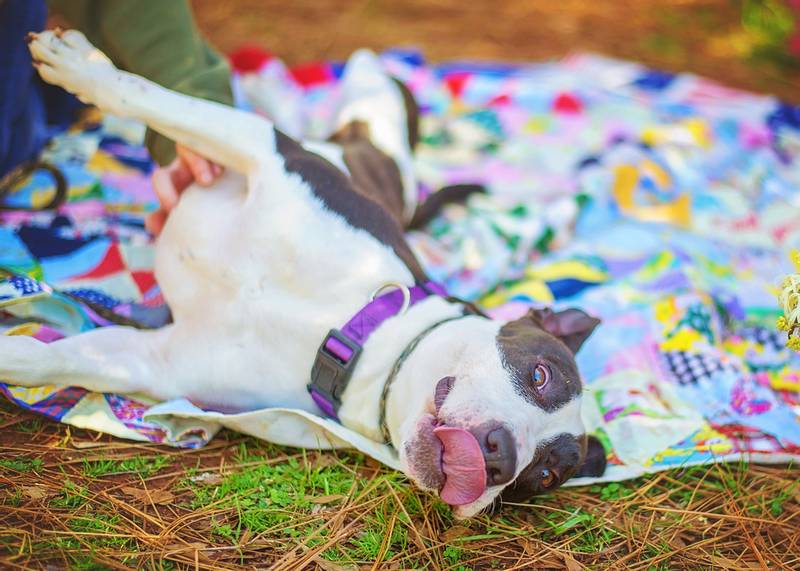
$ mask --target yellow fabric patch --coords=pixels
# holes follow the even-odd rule
[[[669,325],[675,323],[678,313],[674,297],[670,297],[657,302],[654,309],[654,313],[657,320],[664,325]]]
[[[787,367],[780,371],[768,373],[770,385],[773,389],[800,393],[800,375]]]
[[[46,399],[63,388],[56,385],[46,385],[39,387],[25,387],[9,386],[7,387],[11,395],[17,400],[29,405],[33,405]]]
[[[695,345],[703,339],[702,335],[694,329],[682,329],[660,344],[661,349],[665,351],[689,351]]]
[[[34,336],[41,328],[41,324],[32,322],[28,322],[11,328],[6,331],[5,335],[17,335]]]
[[[533,301],[544,303],[552,303],[554,300],[552,293],[547,286],[543,282],[535,280],[529,280],[516,284],[509,289],[493,293],[481,299],[480,304],[489,309],[504,304],[511,298],[516,296],[523,295],[529,298]]]
[[[709,148],[711,145],[711,138],[709,134],[709,130],[707,125],[704,121],[694,118],[693,119],[689,119],[683,122],[683,125],[692,136],[697,144],[705,148]]]
[[[527,276],[545,281],[570,278],[588,282],[604,282],[607,278],[607,274],[585,263],[575,260],[567,260],[546,265],[546,266],[528,269],[526,273]]]
[[[643,171],[654,179],[659,186],[663,188],[668,188],[671,184],[671,180],[669,174],[660,165],[653,161],[648,159],[643,161],[641,166]]]
[[[545,116],[535,116],[528,120],[524,127],[524,132],[531,134],[539,134],[545,132],[550,124],[550,119]]]
[[[97,151],[91,158],[87,164],[87,169],[93,172],[112,173],[123,173],[127,172],[131,169],[126,166],[105,152]]]

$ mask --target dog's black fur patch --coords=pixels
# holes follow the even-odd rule
[[[352,227],[365,230],[380,242],[390,247],[409,269],[417,282],[427,282],[428,278],[408,245],[398,222],[378,203],[355,190],[351,180],[335,166],[322,157],[305,149],[293,139],[276,129],[276,150],[285,159],[285,169],[289,172],[296,173],[308,184],[312,191],[323,203],[327,208],[343,217]]]
[[[501,500],[518,502],[527,500],[536,495],[555,489],[574,476],[599,476],[604,472],[606,465],[606,454],[600,441],[592,436],[575,436],[565,433],[538,447],[533,459],[520,473],[514,481],[501,492]],[[544,485],[543,478],[545,468],[556,477],[550,485]]]
[[[517,392],[532,404],[548,412],[552,412],[562,407],[580,394],[582,386],[574,356],[573,349],[552,333],[544,328],[543,324],[534,317],[531,312],[524,316],[503,326],[498,332],[497,341],[503,359],[504,367],[511,373]],[[549,383],[540,391],[534,390],[533,379],[534,369],[541,364],[547,366],[551,373]]]

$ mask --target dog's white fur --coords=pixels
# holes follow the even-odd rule
[[[300,176],[285,171],[283,158],[276,152],[274,126],[262,117],[168,91],[142,78],[118,70],[78,32],[69,31],[60,36],[51,32],[39,33],[30,46],[42,77],[109,113],[137,119],[228,168],[212,189],[189,188],[173,211],[157,243],[156,276],[174,317],[173,324],[153,332],[110,326],[45,345],[29,337],[0,337],[0,377],[26,387],[46,384],[75,385],[99,392],[144,393],[160,400],[182,397],[218,410],[235,411],[282,405],[319,413],[305,388],[318,346],[330,328],[339,327],[364,305],[372,291],[387,282],[414,283],[412,275],[393,250],[325,207]],[[476,316],[442,324],[414,351],[402,369],[388,398],[387,421],[406,473],[415,479],[415,467],[406,463],[404,445],[415,436],[420,416],[433,412],[433,387],[439,378],[453,374],[459,380],[438,415],[452,425],[475,426],[490,420],[501,420],[513,430],[517,444],[518,472],[531,460],[537,444],[559,433],[583,434],[578,399],[552,414],[532,406],[514,391],[495,339],[500,323]],[[339,412],[343,425],[380,441],[379,396],[391,367],[407,344],[430,324],[461,313],[461,307],[435,296],[386,321],[368,340]],[[360,89],[372,60],[362,53],[350,66],[344,80],[345,104],[341,120],[363,119],[379,134],[376,144],[396,159],[403,172],[407,192],[414,185],[403,114],[398,93],[385,76],[372,77],[367,89]],[[501,490],[491,486],[476,502],[456,509],[458,515],[470,516],[489,504]]]

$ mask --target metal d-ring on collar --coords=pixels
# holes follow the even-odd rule
[[[437,321],[428,327],[415,337],[405,348],[396,361],[384,385],[379,404],[380,410],[379,423],[384,443],[393,448],[391,437],[386,418],[386,408],[389,391],[399,372],[407,359],[413,352],[421,341],[440,326],[446,323],[466,317],[470,314],[465,311],[461,315],[453,316]]]
[[[402,315],[406,313],[411,303],[411,294],[408,286],[398,282],[387,282],[373,291],[370,297],[370,301],[374,301],[381,293],[391,288],[400,290],[403,296],[403,303],[397,315]]]

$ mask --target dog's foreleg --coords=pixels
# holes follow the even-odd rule
[[[166,350],[170,327],[152,331],[142,331],[127,327],[114,326],[97,329],[50,343],[44,343],[27,336],[0,336],[0,381],[13,385],[30,387],[53,384],[64,386],[78,386],[92,391],[128,393],[141,392],[156,398],[171,398],[168,375],[166,369],[168,360]]]
[[[274,128],[269,121],[259,116],[216,103],[179,94],[140,77],[117,69],[104,54],[91,45],[80,32],[72,30],[64,32],[48,31],[30,35],[30,47],[37,69],[44,80],[67,89],[85,102],[90,103],[109,113],[139,120],[168,137],[225,166],[244,173],[250,173],[273,154]]]

